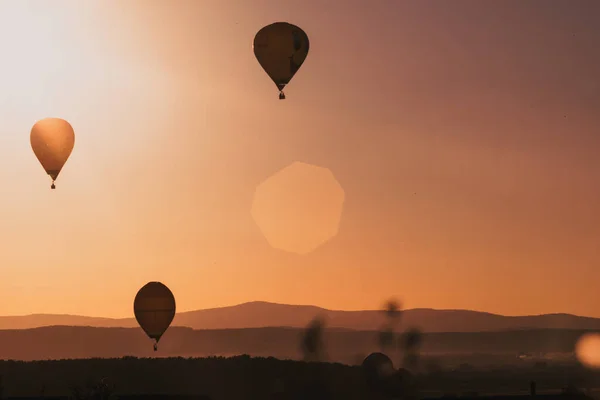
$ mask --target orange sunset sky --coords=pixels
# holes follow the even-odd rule
[[[388,297],[400,297],[406,307],[465,308],[513,315],[558,312],[600,317],[600,188],[600,50],[600,4],[597,0],[531,1],[440,1],[112,0],[0,1],[0,314],[64,313],[114,317],[132,316],[132,301],[138,289],[148,281],[160,280],[174,292],[179,312],[259,300],[353,310],[379,308]],[[344,191],[344,206],[337,236],[309,254],[300,255],[272,248],[254,221],[251,210],[256,186],[294,161],[329,168]],[[287,100],[279,102],[276,89],[254,57],[251,44],[258,29],[275,21],[287,21],[303,28],[312,42],[307,60],[286,90]],[[34,122],[47,116],[68,119],[76,133],[75,148],[58,179],[56,191],[31,150],[28,134]],[[289,216],[290,236],[294,234],[295,213]],[[299,190],[312,194],[310,185]]]

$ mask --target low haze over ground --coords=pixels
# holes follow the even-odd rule
[[[130,318],[134,293],[148,281],[161,280],[174,292],[179,311],[230,305],[257,299],[296,304],[315,304],[334,309],[376,309],[387,296],[402,296],[407,307],[463,308],[515,315],[561,312],[600,317],[598,305],[600,215],[599,158],[600,54],[598,50],[600,3],[595,0],[534,2],[515,0],[491,2],[366,1],[324,2],[180,0],[174,8],[169,1],[59,0],[48,2],[22,1],[0,2],[0,45],[4,59],[0,68],[0,181],[3,187],[0,199],[0,314],[61,313]],[[344,191],[343,209],[336,236],[305,256],[271,248],[251,214],[256,186],[278,171],[297,161],[328,168]],[[276,90],[252,55],[252,39],[260,27],[281,19],[301,26],[312,40],[308,58],[286,91],[288,99],[279,102]],[[71,121],[76,133],[75,148],[53,191],[29,146],[29,130],[36,120],[54,115]],[[295,234],[293,214],[288,235]]]

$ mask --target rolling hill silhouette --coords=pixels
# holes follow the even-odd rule
[[[384,312],[376,310],[354,311],[343,311],[329,310],[314,306],[280,304],[256,301],[232,306],[177,313],[172,325],[200,329],[230,329],[276,327],[289,327],[296,328],[305,327],[316,315],[325,317],[328,328],[339,328],[364,331],[379,330],[385,319]],[[402,326],[418,327],[425,332],[481,332],[526,329],[587,329],[596,330],[600,329],[600,318],[582,317],[569,314],[548,314],[532,316],[505,316],[476,311],[458,310],[413,309],[402,312]],[[0,317],[0,329],[24,329],[58,325],[73,326],[114,327],[129,328],[138,326],[134,318],[115,319],[68,315],[36,314],[24,316],[8,316]]]

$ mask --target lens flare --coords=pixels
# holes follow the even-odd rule
[[[584,334],[578,341],[575,349],[577,358],[581,363],[587,367],[596,369],[600,369],[600,334],[598,333]]]

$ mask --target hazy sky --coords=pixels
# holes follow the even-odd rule
[[[52,1],[0,0],[0,194],[0,314],[65,313],[101,316],[131,316],[135,292],[149,280],[160,280],[173,290],[180,311],[260,300],[343,309],[377,308],[390,296],[398,296],[407,307],[466,308],[508,314],[566,312],[599,317],[600,231],[600,76],[600,4],[597,0],[397,1],[122,0]],[[344,209],[336,238],[303,257],[271,248],[251,216],[254,188],[275,172],[297,161],[329,168],[345,191]],[[308,58],[286,91],[287,99],[279,102],[276,89],[253,56],[252,39],[261,26],[283,20],[303,27],[312,42]],[[75,148],[54,189],[29,146],[29,130],[35,121],[48,116],[66,118],[76,130]]]

